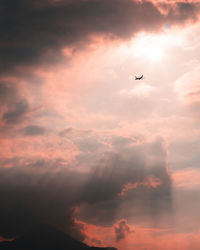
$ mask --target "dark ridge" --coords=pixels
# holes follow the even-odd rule
[[[49,225],[38,225],[27,232],[22,236],[10,242],[1,242],[0,245],[0,249],[3,250],[117,250],[116,248],[108,247],[109,248],[90,247],[85,244],[74,239],[68,235],[61,231],[60,231]]]

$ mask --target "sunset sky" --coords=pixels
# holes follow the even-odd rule
[[[0,239],[13,239],[36,223],[49,223],[91,246],[113,246],[121,250],[196,250],[200,248],[200,81],[200,1],[167,0],[42,0],[0,0],[0,195]],[[135,77],[144,74],[144,79],[135,82]]]

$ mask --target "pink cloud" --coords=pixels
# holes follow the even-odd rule
[[[174,184],[175,185],[179,187],[186,188],[186,189],[199,188],[200,186],[200,171],[198,169],[192,168],[187,168],[182,170],[176,171],[172,174],[172,177]]]
[[[97,246],[101,247],[106,246],[113,246],[121,250],[144,249],[153,250],[157,249],[174,250],[179,250],[198,249],[200,242],[200,232],[192,233],[175,233],[173,228],[169,229],[161,228],[145,228],[129,225],[130,228],[134,228],[134,234],[127,233],[125,238],[121,241],[115,242],[115,232],[114,230],[117,224],[112,227],[102,227],[84,223],[84,231],[86,235],[85,243],[86,243],[92,246]],[[94,240],[91,239],[96,239],[98,243],[94,244]]]
[[[141,182],[131,183],[130,182],[124,185],[122,190],[120,194],[120,195],[124,195],[128,190],[138,188],[140,186],[142,186],[152,188],[156,188],[162,184],[162,180],[161,180],[158,178],[154,176],[150,176],[146,177],[144,181]]]

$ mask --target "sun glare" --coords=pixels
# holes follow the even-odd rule
[[[148,60],[153,61],[158,61],[163,58],[164,53],[163,49],[160,47],[152,46],[145,52],[145,56]]]
[[[132,46],[132,51],[134,56],[146,60],[153,62],[159,61],[164,57],[165,53],[164,43],[163,38],[162,36],[157,36],[141,34],[133,43]]]

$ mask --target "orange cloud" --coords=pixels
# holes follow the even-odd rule
[[[124,219],[123,219],[119,221],[114,225],[114,227],[116,238],[116,242],[118,242],[124,239],[130,234],[135,232],[132,228],[131,230],[131,226],[128,225],[126,220]]]
[[[156,188],[163,183],[162,182],[159,178],[158,178],[154,176],[150,176],[146,177],[144,181],[141,182],[131,183],[130,182],[124,185],[122,190],[120,194],[120,195],[124,195],[128,190],[138,188],[139,186],[143,186],[151,188]]]
[[[100,247],[109,246],[113,246],[120,250],[134,250],[132,249],[140,250],[144,249],[149,250],[161,250],[159,249],[168,250],[191,250],[189,249],[195,250],[199,249],[200,241],[200,232],[192,233],[176,233],[174,229],[172,228],[167,229],[163,228],[146,228],[142,227],[134,226],[134,234],[128,233],[121,241],[115,242],[115,227],[119,224],[115,224],[111,227],[102,227],[82,222],[80,223],[84,223],[84,231],[86,238],[84,242],[91,246],[96,246]],[[127,224],[129,228],[133,228],[133,226]]]

